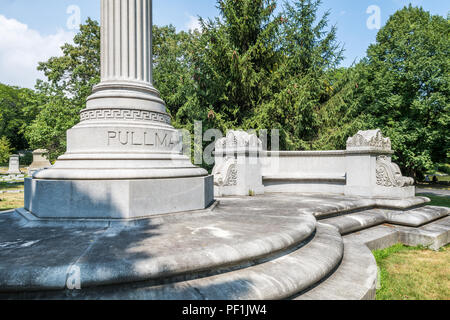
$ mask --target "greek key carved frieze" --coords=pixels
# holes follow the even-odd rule
[[[165,114],[143,110],[119,109],[98,109],[96,110],[85,110],[81,112],[81,121],[96,120],[131,120],[146,121],[161,122],[167,124],[171,124],[171,120],[170,116]]]

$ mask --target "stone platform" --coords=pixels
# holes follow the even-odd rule
[[[375,200],[334,195],[292,194],[268,194],[254,197],[236,197],[222,198],[207,210],[164,215],[144,219],[126,220],[41,219],[22,209],[0,214],[0,299],[220,299],[374,299],[378,269],[369,249],[376,249],[400,242],[413,245],[423,244],[435,249],[449,243],[450,209],[426,206],[427,198],[416,198],[403,201]],[[74,284],[79,283],[81,290],[71,290]]]

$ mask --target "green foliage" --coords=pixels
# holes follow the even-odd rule
[[[433,163],[442,162],[448,163],[450,112],[450,61],[449,57],[450,43],[450,23],[442,16],[433,16],[421,9],[409,6],[395,13],[378,33],[377,42],[369,47],[366,59],[346,73],[349,81],[337,85],[335,97],[331,99],[326,107],[328,115],[333,112],[338,115],[338,120],[329,127],[324,126],[319,146],[332,144],[338,142],[342,146],[344,137],[356,133],[358,129],[380,128],[386,136],[390,137],[396,152],[394,159],[406,170],[408,175],[419,176],[433,167]]]
[[[446,163],[448,164],[438,164],[437,167],[439,172],[445,173],[449,175],[450,175],[450,164]]]
[[[171,26],[158,27],[153,25],[153,77],[154,83],[166,104],[168,111],[175,121],[179,110],[185,105],[192,93],[193,86],[192,83],[192,73],[189,61],[187,56],[192,44],[193,34],[184,32],[177,33],[175,27]]]
[[[7,164],[12,151],[9,140],[4,136],[0,138],[0,164]]]
[[[72,99],[67,98],[63,96],[56,95],[52,97],[42,106],[42,110],[34,121],[27,129],[26,135],[29,142],[33,149],[43,148],[49,151],[49,159],[53,161],[66,150],[66,131],[71,128],[79,122],[79,112],[82,108],[74,106]]]
[[[31,151],[27,151],[29,152],[25,152],[19,159],[19,162],[21,166],[30,166],[32,164],[33,160],[33,153]]]
[[[202,33],[196,35],[192,46],[190,58],[192,62],[194,85],[193,95],[176,116],[184,123],[189,124],[194,120],[200,120],[204,122],[204,129],[215,127],[224,131],[231,128],[242,127],[245,120],[253,116],[257,105],[270,98],[272,94],[271,89],[272,75],[277,66],[279,55],[276,50],[280,20],[274,17],[275,1],[271,0],[243,1],[226,0],[217,2],[221,18],[206,21],[201,18]]]
[[[19,88],[0,84],[0,136],[7,138],[13,151],[23,150],[28,148],[28,144],[24,136],[24,132],[27,125],[35,118],[39,111],[38,103],[39,97],[32,90]]]

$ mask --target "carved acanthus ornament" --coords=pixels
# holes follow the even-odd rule
[[[377,185],[385,187],[403,187],[410,186],[414,185],[414,179],[403,176],[400,169],[398,165],[392,162],[391,157],[385,156],[379,156],[377,158],[376,173]]]
[[[214,167],[213,173],[214,177],[214,184],[217,186],[237,186],[237,160],[233,158],[226,158],[224,162],[220,165]]]

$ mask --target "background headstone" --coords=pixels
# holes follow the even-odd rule
[[[16,174],[21,174],[20,167],[19,159],[19,155],[12,155],[10,156],[9,165],[9,169],[7,173],[15,175]]]

